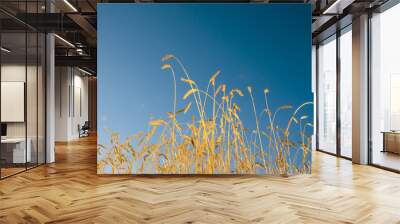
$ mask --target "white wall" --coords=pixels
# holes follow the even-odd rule
[[[70,80],[68,73],[69,73],[69,69],[66,67],[56,67],[55,70],[55,114],[54,112],[55,118],[55,141],[66,141],[68,138],[68,119],[69,113],[67,108],[69,107],[68,100],[69,100],[68,91]]]
[[[1,81],[4,82],[22,82],[26,83],[26,72],[27,72],[29,84],[30,85],[36,86],[36,81],[30,76],[32,75],[36,77],[36,67],[32,66],[28,66],[15,64],[6,64],[1,66],[1,76],[2,74]],[[32,107],[36,112],[36,88],[27,88],[27,107],[27,111],[28,125],[28,129],[31,127],[34,128],[31,130],[36,130],[36,121],[37,117],[36,113],[32,113]],[[25,137],[25,122],[7,122],[7,133],[8,137]],[[31,131],[28,130],[28,138]],[[2,110],[6,110],[6,108],[2,108]],[[34,124],[29,123],[34,121]],[[34,105],[31,104],[33,101]]]
[[[77,129],[78,124],[83,125],[85,121],[88,121],[88,77],[86,76],[82,76],[82,73],[79,72],[77,76],[75,72],[74,79],[74,93],[75,95],[73,96],[74,100],[74,108],[72,108],[73,116],[72,115],[71,125],[72,129],[71,130],[71,135],[75,138],[79,137],[78,128]]]
[[[68,141],[76,139],[79,137],[78,129],[78,125],[83,125],[88,119],[88,77],[75,68],[69,67],[56,67],[55,98],[55,141]]]

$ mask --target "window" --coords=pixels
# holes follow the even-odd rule
[[[370,117],[371,123],[370,128],[372,145],[371,152],[371,161],[373,164],[397,170],[400,170],[400,82],[400,65],[399,61],[400,55],[400,28],[398,24],[400,20],[400,4],[399,4],[381,13],[375,14],[371,19],[371,55],[372,63],[371,80]]]
[[[317,106],[318,112],[317,120],[318,134],[318,150],[334,154],[346,158],[351,159],[352,155],[352,27],[350,24],[338,32],[338,36],[334,35],[319,44],[317,60],[318,80]]]
[[[340,154],[345,157],[352,158],[352,38],[351,25],[341,32],[340,41],[340,106]]]
[[[0,87],[1,95],[0,99],[1,129],[0,160],[0,178],[4,178],[37,166],[45,162],[45,62],[46,55],[45,50],[45,34],[39,31],[29,27],[6,14],[0,12],[0,17],[3,19],[13,23],[12,28],[6,23],[0,23],[0,45],[1,49],[0,66]],[[36,1],[32,2],[18,2],[18,8],[14,9],[22,15],[24,13],[43,13],[41,5],[44,5],[44,1]],[[15,5],[15,2],[1,2],[0,6]]]
[[[321,150],[332,153],[336,153],[336,108],[336,80],[337,74],[336,67],[336,36],[333,36],[323,43],[319,45],[318,50],[318,123],[318,149]]]

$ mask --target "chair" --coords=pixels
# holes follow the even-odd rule
[[[82,126],[78,125],[79,138],[83,137],[87,137],[89,134],[90,124],[89,126],[89,121],[85,121],[85,122]]]

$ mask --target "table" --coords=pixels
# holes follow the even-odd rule
[[[30,138],[27,138],[27,150],[25,150],[25,138],[6,138],[1,140],[2,159],[4,159],[9,163],[19,164],[22,163],[31,162],[32,155],[31,152],[31,148],[32,142]]]

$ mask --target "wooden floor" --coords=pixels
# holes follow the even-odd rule
[[[389,152],[382,152],[378,150],[375,150],[373,156],[373,163],[378,165],[386,167],[397,170],[400,170],[400,154],[397,154]]]
[[[0,181],[0,223],[165,223],[375,223],[400,223],[400,175],[372,167],[353,165],[347,160],[340,159],[321,153],[313,153],[313,174],[288,178],[247,176],[219,177],[146,177],[124,176],[96,176],[96,147],[95,138],[91,137],[84,140],[67,144],[57,145],[56,156],[57,160],[55,164],[40,167]]]
[[[4,177],[10,176],[17,173],[25,171],[27,169],[24,167],[22,168],[0,168],[1,170],[1,175],[2,179]]]

